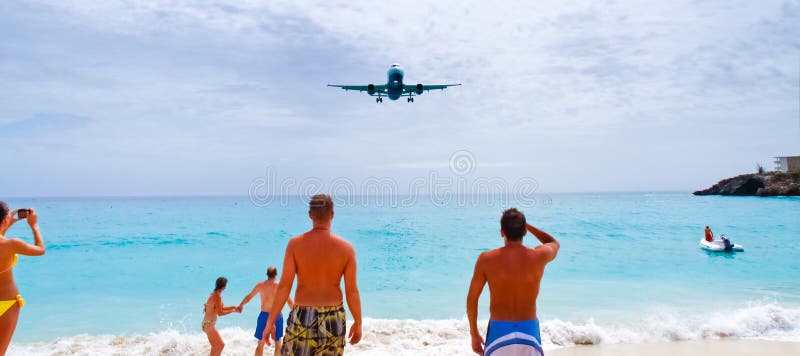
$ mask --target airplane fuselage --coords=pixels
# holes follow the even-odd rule
[[[402,68],[397,64],[393,64],[389,69],[387,73],[387,86],[386,84],[388,98],[392,100],[396,100],[400,98],[403,93],[403,82],[404,72]]]
[[[350,85],[328,84],[329,87],[335,87],[343,89],[346,91],[350,90],[364,92],[371,96],[375,97],[377,103],[383,102],[383,98],[386,97],[394,101],[406,95],[408,103],[414,103],[414,97],[422,94],[426,91],[435,90],[443,90],[448,87],[461,85],[460,83],[454,84],[425,84],[419,83],[415,85],[406,85],[403,83],[404,77],[404,71],[400,64],[395,63],[390,66],[387,72],[386,84]]]

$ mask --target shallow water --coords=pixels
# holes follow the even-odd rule
[[[551,194],[552,205],[521,207],[530,222],[554,235],[562,244],[561,252],[545,273],[538,306],[547,345],[567,345],[585,340],[603,342],[731,336],[800,339],[800,265],[796,256],[800,225],[800,198],[696,197],[686,192],[654,193]],[[11,206],[31,206],[37,209],[48,250],[43,258],[22,257],[14,273],[26,302],[15,337],[16,347],[34,347],[36,341],[52,346],[56,338],[81,334],[138,337],[157,343],[171,335],[188,335],[199,340],[197,348],[207,347],[199,329],[202,306],[217,276],[224,275],[230,280],[223,297],[227,304],[236,304],[264,276],[267,265],[281,266],[286,240],[310,228],[305,206],[299,197],[284,205],[254,206],[248,198],[116,198],[10,199]],[[490,204],[440,207],[422,198],[411,206],[391,207],[372,204],[337,207],[333,230],[353,243],[358,253],[360,290],[365,314],[374,326],[394,323],[391,319],[411,319],[411,323],[454,323],[452,339],[462,341],[464,300],[475,259],[481,251],[500,246],[499,217],[504,207]],[[745,252],[734,254],[707,253],[697,248],[705,225],[745,246]],[[258,310],[255,300],[240,314],[220,318],[219,326],[244,339],[250,337]],[[729,325],[725,315],[739,315],[743,323],[765,313],[774,316],[753,325]],[[27,225],[18,224],[8,234],[31,240]],[[488,317],[487,290],[482,300],[481,319]],[[525,244],[536,245],[529,235]]]

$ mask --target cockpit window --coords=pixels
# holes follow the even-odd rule
[[[391,67],[394,68],[399,67],[399,65],[397,64],[392,64]]]

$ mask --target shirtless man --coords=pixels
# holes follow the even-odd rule
[[[467,310],[473,351],[481,355],[543,355],[536,305],[541,280],[546,265],[556,257],[560,245],[552,236],[527,223],[524,214],[513,208],[505,211],[501,219],[501,233],[505,242],[503,247],[481,253],[477,260],[467,299]],[[477,322],[478,312],[478,300],[487,281],[490,289],[490,317],[485,344],[478,330]],[[543,244],[533,249],[523,246],[522,239],[528,230]]]
[[[349,333],[349,343],[356,344],[360,341],[362,333],[361,303],[356,280],[356,257],[354,248],[350,243],[331,233],[331,223],[334,215],[332,199],[327,195],[314,195],[310,202],[309,215],[314,226],[310,231],[292,238],[287,245],[284,261],[283,274],[278,287],[263,339],[270,345],[269,336],[275,335],[274,324],[290,293],[296,274],[297,278],[297,287],[295,293],[295,303],[289,315],[282,351],[284,356],[307,355],[342,355],[345,347],[346,317],[343,305],[343,295],[340,285],[343,277],[347,304],[354,321]]]
[[[255,352],[255,356],[263,356],[264,343],[263,336],[270,309],[273,305],[275,293],[279,284],[276,279],[277,273],[276,267],[270,266],[267,270],[267,280],[257,283],[251,292],[243,299],[238,308],[240,312],[247,303],[258,293],[261,299],[261,312],[258,317],[256,329],[254,337],[258,339],[258,343]],[[279,314],[276,322],[275,347],[275,356],[281,356],[281,349],[283,333],[283,319],[282,314]],[[291,308],[294,304],[290,297],[287,302]]]

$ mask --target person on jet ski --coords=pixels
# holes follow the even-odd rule
[[[705,240],[709,242],[713,242],[713,233],[709,227],[710,226],[706,226],[705,229]]]
[[[724,250],[727,251],[731,251],[733,247],[733,245],[728,238],[724,235],[723,236],[722,234],[721,239],[724,245]]]

